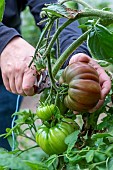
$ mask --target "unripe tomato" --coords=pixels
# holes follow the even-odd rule
[[[56,126],[50,127],[50,128],[45,125],[41,125],[38,129],[38,130],[36,134],[36,141],[37,143],[45,152],[46,153],[50,155],[55,154],[60,154],[64,152],[67,148],[67,145],[65,143],[65,138],[75,130],[78,129],[78,126],[72,119],[66,118],[65,119],[55,125]]]
[[[36,111],[37,116],[42,120],[45,121],[49,120],[54,113],[55,105],[53,104],[45,106],[39,106],[37,110]]]
[[[68,94],[65,98],[64,101],[65,105],[70,109],[74,111],[87,111],[95,106],[98,102],[101,96],[101,91],[99,81],[99,77],[96,70],[90,65],[86,63],[82,62],[79,62],[71,64],[65,68],[59,81],[61,84],[64,83],[68,84],[69,85]]]

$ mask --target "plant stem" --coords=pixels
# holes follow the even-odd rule
[[[104,18],[105,19],[112,20],[113,22],[113,12],[100,10],[98,9],[87,9],[81,12],[78,12],[78,19],[84,17],[89,17],[93,16],[98,17],[102,19]]]
[[[47,56],[47,62],[48,68],[47,66],[49,75],[51,82],[51,83],[54,89],[57,90],[57,87],[55,83],[55,80],[52,73],[52,69],[51,65],[50,54],[47,54],[46,58]]]
[[[74,21],[75,20],[71,19],[67,21],[60,27],[59,28],[55,33],[52,38],[44,54],[44,57],[49,53],[51,49],[57,38],[63,29]]]
[[[35,53],[32,60],[29,65],[29,68],[31,66],[33,62],[36,58],[37,53],[39,49],[39,45],[40,46],[45,35],[49,28],[53,22],[53,20],[49,20],[48,24],[46,25],[42,33],[41,34],[41,35],[35,49]]]
[[[59,38],[57,36],[56,44],[57,48],[57,52],[56,57],[58,59],[60,55],[60,47]],[[59,25],[59,19],[57,19],[56,22],[56,31],[58,29]]]
[[[76,50],[76,49],[79,45],[83,43],[84,39],[85,41],[90,30],[87,31],[83,34],[76,40],[64,51],[60,57],[56,62],[53,67],[53,76],[57,76],[56,75],[58,71],[61,67],[66,59],[71,55],[74,50]]]
[[[29,149],[33,149],[40,146],[36,145],[35,146],[28,148],[24,150],[20,150],[20,151],[21,152],[16,155],[18,156],[25,152],[31,150]]]
[[[21,136],[28,139],[34,141],[32,142],[36,142],[36,140],[28,136],[24,133],[24,135],[19,135]]]

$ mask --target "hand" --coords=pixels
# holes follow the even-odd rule
[[[93,61],[95,60],[91,58],[85,54],[81,53],[79,53],[73,56],[72,57],[69,62],[70,65],[71,63],[81,61],[79,62],[84,62],[88,63],[95,68],[99,76],[99,78],[101,89],[101,98],[95,107],[90,110],[89,111],[89,112],[93,112],[95,111],[103,105],[106,95],[108,94],[111,88],[111,82],[110,78],[106,73],[102,67],[95,61]]]
[[[31,45],[21,38],[19,37],[15,37],[10,41],[4,49],[1,55],[0,59],[1,59],[0,61],[2,76],[4,84],[7,90],[13,93],[19,94],[22,95],[28,95],[30,96],[34,94],[34,90],[33,86],[35,83],[36,77],[33,75],[36,75],[36,71],[34,67],[33,66],[30,68],[28,67],[31,61],[35,51],[35,48],[31,46]]]

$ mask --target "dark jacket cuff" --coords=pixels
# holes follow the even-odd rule
[[[15,37],[16,36],[21,36],[15,29],[11,28],[10,28],[6,26],[2,23],[0,23],[0,54],[1,54],[3,50],[9,42],[9,41]]]

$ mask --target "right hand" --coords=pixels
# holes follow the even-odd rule
[[[14,37],[6,46],[1,54],[0,59],[0,63],[2,75],[3,81],[6,88],[10,92],[22,95],[27,95],[29,96],[34,95],[34,86],[36,78],[36,70],[33,64],[31,68],[28,67],[31,61],[35,51],[35,48],[28,43],[20,37]]]

